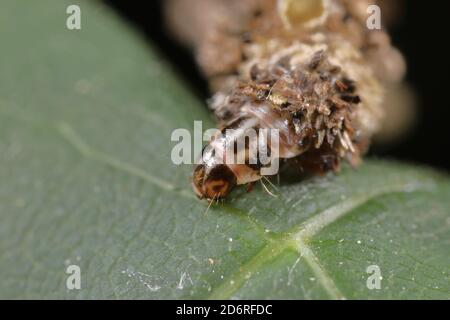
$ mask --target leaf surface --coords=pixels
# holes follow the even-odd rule
[[[207,203],[197,200],[190,188],[191,166],[175,166],[171,160],[171,133],[176,128],[192,129],[194,120],[203,120],[204,129],[214,126],[203,102],[197,100],[154,49],[105,6],[91,1],[81,1],[82,30],[72,32],[66,28],[66,9],[70,1],[43,0],[34,2],[10,0],[3,1],[0,13],[0,36],[2,40],[2,58],[0,62],[0,298],[119,298],[154,299],[177,298],[284,298],[288,299],[341,298],[450,298],[450,185],[448,177],[430,170],[386,161],[367,161],[357,170],[346,168],[339,174],[301,180],[284,180],[276,191],[278,198],[271,197],[260,187],[248,195],[240,189],[225,203],[213,207],[205,214]],[[81,290],[67,290],[66,267],[75,264],[81,267]],[[377,265],[382,275],[381,288],[369,290],[367,267]]]

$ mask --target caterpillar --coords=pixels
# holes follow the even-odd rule
[[[302,170],[316,174],[339,170],[342,160],[356,167],[368,149],[373,135],[378,132],[383,121],[384,85],[401,81],[406,67],[402,56],[392,45],[385,29],[372,30],[367,27],[368,9],[372,3],[364,0],[172,0],[168,2],[169,22],[175,34],[192,48],[214,94],[209,103],[221,131],[212,138],[193,174],[193,188],[198,197],[212,200],[226,197],[235,186],[254,183],[265,176],[258,153],[251,159],[249,146],[256,138],[249,138],[241,149],[232,144],[249,130],[276,129],[279,134],[277,158],[291,162]],[[246,161],[238,164],[216,161],[217,152],[224,153],[225,145],[231,145],[235,154],[244,153]],[[226,136],[227,129],[234,129],[234,136]],[[267,140],[266,148],[270,151],[275,147]]]

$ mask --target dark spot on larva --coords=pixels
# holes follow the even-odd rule
[[[259,69],[257,65],[255,64],[251,67],[250,72],[250,77],[252,81],[256,81],[259,73]]]
[[[309,68],[312,70],[313,70],[317,69],[322,61],[323,61],[324,57],[325,54],[323,50],[322,50],[315,52],[309,64]]]
[[[344,22],[346,22],[350,20],[351,19],[351,15],[348,13],[347,13],[343,15],[342,20]]]
[[[253,17],[255,18],[259,18],[258,17],[262,16],[263,12],[264,11],[260,8],[256,9],[253,13]]]
[[[339,81],[342,83],[343,87],[343,91],[347,92],[352,93],[356,90],[355,84],[353,80],[347,78],[343,78]]]
[[[361,101],[360,97],[357,95],[342,95],[340,98],[344,101],[351,103],[356,104],[360,103]]]

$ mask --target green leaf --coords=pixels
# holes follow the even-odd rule
[[[194,197],[188,180],[193,167],[172,165],[170,135],[174,128],[192,128],[194,120],[204,120],[204,128],[213,126],[204,104],[193,97],[187,84],[181,84],[168,64],[155,54],[155,50],[106,7],[91,1],[79,2],[82,12],[82,30],[71,31],[66,28],[66,8],[72,1],[27,1],[3,0],[0,15],[0,36],[2,44],[0,104],[0,298],[286,298],[290,299],[317,298],[450,298],[450,292],[450,183],[448,177],[430,170],[385,161],[367,161],[357,170],[345,168],[340,174],[301,180],[283,180],[277,191],[278,198],[271,197],[260,188],[247,195],[241,188],[225,203],[213,207],[205,214],[207,204]],[[66,267],[73,264],[81,267],[81,290],[69,290],[66,286]],[[380,289],[368,290],[366,269],[372,265],[379,266],[382,278]]]

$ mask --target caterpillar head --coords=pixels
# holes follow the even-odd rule
[[[195,169],[193,175],[193,188],[198,197],[202,199],[212,200],[226,197],[233,188],[238,183],[235,175],[227,165],[221,164],[214,165],[210,167],[200,163]]]

